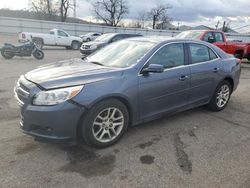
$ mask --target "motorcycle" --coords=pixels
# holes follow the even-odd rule
[[[33,55],[36,59],[40,60],[44,58],[44,54],[42,50],[36,47],[36,45],[32,42],[30,41],[26,43],[19,46],[15,46],[11,44],[7,43],[5,43],[3,47],[1,49],[1,55],[6,59],[10,59],[14,57],[15,56],[21,56],[21,57],[25,56],[29,56]]]

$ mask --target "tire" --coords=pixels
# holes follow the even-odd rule
[[[44,58],[44,52],[40,50],[37,50],[33,52],[33,56],[37,59],[40,60]]]
[[[208,108],[213,111],[220,111],[224,109],[227,105],[230,99],[230,98],[232,91],[232,87],[230,83],[227,81],[225,80],[221,82],[217,87],[208,105]]]
[[[89,38],[87,38],[86,42],[90,42],[92,40]]]
[[[127,129],[129,122],[129,115],[126,107],[123,103],[118,100],[114,99],[108,99],[93,106],[86,115],[83,120],[81,124],[81,135],[86,144],[93,147],[102,148],[110,146],[116,143],[120,139]],[[109,119],[107,116],[109,113]]]
[[[249,62],[250,60],[250,53],[248,53],[247,58]]]
[[[1,50],[1,55],[6,59],[12,59],[15,55],[10,52],[8,52],[4,49]]]
[[[73,41],[71,45],[71,49],[75,50],[79,50],[80,46],[80,43],[77,41]]]
[[[41,39],[33,39],[33,43],[35,44],[38,49],[42,49],[43,47],[43,40]]]

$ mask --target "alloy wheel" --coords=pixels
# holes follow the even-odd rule
[[[230,95],[230,90],[229,86],[225,84],[226,85],[222,85],[217,94],[216,101],[216,103],[219,108],[223,108],[227,103],[229,99]]]
[[[92,133],[95,139],[100,142],[105,143],[111,142],[112,141],[119,136],[122,131],[124,124],[124,117],[123,113],[117,108],[111,107],[103,110],[97,115],[94,121],[92,128]]]

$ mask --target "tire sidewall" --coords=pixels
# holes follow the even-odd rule
[[[36,59],[40,60],[44,58],[44,53],[42,51],[38,50],[36,50],[33,54],[33,55]],[[41,55],[42,56],[37,56],[37,53],[40,53]]]
[[[12,59],[14,56],[15,55],[10,53],[9,55],[7,55],[5,53],[5,49],[2,49],[1,51],[1,55],[6,59]]]
[[[92,107],[87,114],[86,114],[81,123],[81,134],[83,139],[88,145],[99,148],[102,148],[110,146],[116,143],[122,136],[126,131],[128,127],[129,121],[129,114],[126,107],[123,103],[118,100],[114,99],[107,99],[107,100],[100,102]],[[122,130],[120,134],[115,139],[110,142],[106,143],[102,143],[96,140],[94,136],[93,135],[92,129],[93,123],[97,115],[103,110],[109,107],[113,107],[117,108],[123,113],[124,119],[124,125]]]

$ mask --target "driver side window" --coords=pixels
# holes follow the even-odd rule
[[[58,36],[62,36],[67,37],[68,36],[65,32],[58,30]]]
[[[214,36],[213,35],[211,32],[209,32],[205,34],[204,37],[204,41],[209,42],[209,38]]]
[[[175,43],[173,44],[169,44],[163,47],[155,53],[152,57],[149,62],[149,64],[156,64],[163,65],[164,69],[172,68],[175,67],[180,66],[185,64],[184,52],[184,47],[182,43]]]

